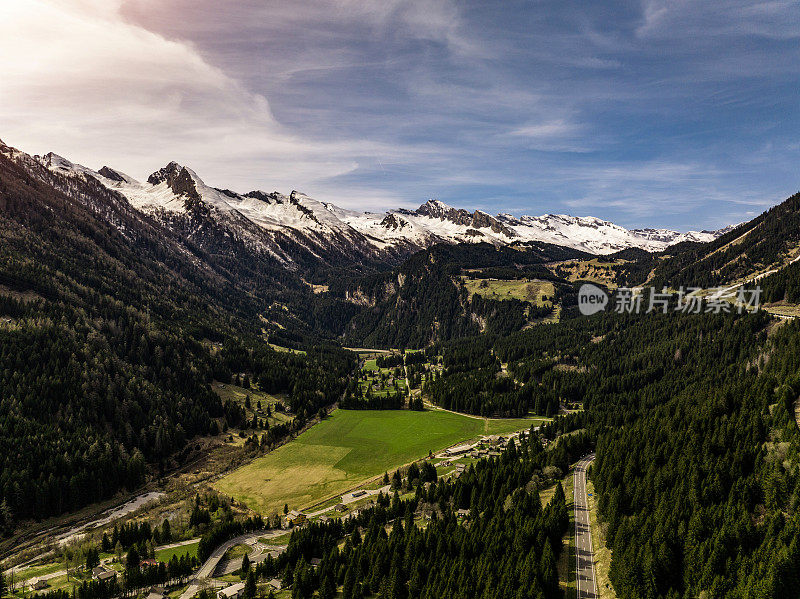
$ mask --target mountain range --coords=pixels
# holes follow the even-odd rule
[[[415,210],[393,209],[380,213],[349,210],[311,198],[297,190],[289,193],[254,191],[243,193],[209,186],[190,168],[173,161],[141,182],[117,170],[105,166],[96,171],[74,163],[54,153],[31,157],[14,150],[18,160],[33,160],[58,173],[74,177],[91,177],[110,190],[118,192],[135,208],[168,223],[187,216],[209,219],[254,249],[265,252],[286,265],[294,263],[298,248],[315,258],[337,257],[382,259],[406,255],[439,243],[468,243],[487,242],[496,246],[542,242],[559,245],[595,254],[608,254],[629,248],[658,252],[680,242],[709,242],[730,230],[732,226],[720,230],[679,232],[665,229],[627,229],[599,218],[551,214],[516,217],[510,214],[491,215],[478,210],[472,212],[431,199]]]

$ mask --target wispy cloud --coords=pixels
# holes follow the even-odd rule
[[[323,200],[370,209],[417,204],[429,197],[494,212],[513,209],[531,213],[582,211],[631,226],[716,227],[722,217],[736,221],[796,190],[799,153],[793,133],[800,125],[795,86],[800,69],[800,12],[798,2],[788,0],[707,2],[651,0],[573,5],[557,1],[483,2],[472,0],[238,0],[221,5],[213,0],[31,0],[0,3],[0,138],[33,152],[55,151],[93,167],[106,162],[140,178],[172,159],[190,164],[209,184],[239,189],[300,189]]]

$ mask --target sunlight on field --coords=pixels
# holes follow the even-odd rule
[[[530,302],[536,305],[549,305],[554,292],[554,287],[551,282],[531,279],[508,280],[475,279],[461,278],[470,296],[476,294],[491,299],[501,300],[508,299],[516,299]],[[549,301],[542,300],[545,296]]]
[[[249,507],[267,515],[280,511],[287,502],[290,508],[306,508],[328,497],[345,491],[368,479],[452,445],[487,433],[498,434],[527,428],[540,421],[535,419],[490,420],[488,427],[483,420],[442,411],[419,412],[404,410],[370,411],[337,410],[326,420],[316,425],[291,442],[227,475],[214,484],[218,490],[246,503]]]
[[[585,281],[604,285],[610,288],[616,288],[616,267],[624,263],[624,261],[614,262],[603,261],[597,258],[587,260],[579,260],[562,262],[550,267],[550,270],[559,276],[561,276],[572,282],[579,281]]]
[[[199,544],[199,540],[196,542],[161,550],[156,552],[155,558],[166,563],[171,559],[173,555],[179,557],[183,555],[189,555],[196,558]]]

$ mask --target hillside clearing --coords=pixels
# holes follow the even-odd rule
[[[503,280],[483,279],[472,279],[461,277],[464,285],[470,295],[479,295],[489,299],[501,300],[516,299],[523,301],[528,301],[538,306],[549,305],[554,293],[554,287],[552,282],[533,279]]]

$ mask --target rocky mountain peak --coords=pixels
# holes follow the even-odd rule
[[[386,229],[398,230],[399,229],[401,230],[410,224],[404,219],[393,213],[387,213],[383,220],[381,221],[380,225]]]
[[[180,173],[184,168],[176,162],[172,161],[164,167],[153,173],[148,177],[147,182],[153,185],[157,185],[165,181],[171,187],[173,182],[180,174]]]
[[[202,200],[197,188],[197,184],[192,173],[185,167],[173,161],[163,168],[150,175],[147,180],[151,185],[158,185],[162,183],[166,183],[176,195],[184,195],[194,202],[201,202]]]
[[[98,172],[99,174],[108,179],[121,183],[129,182],[127,178],[122,174],[115,170],[107,166],[103,166]]]

